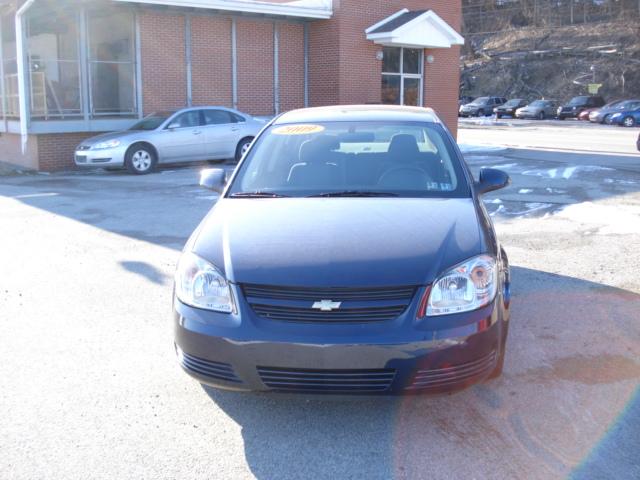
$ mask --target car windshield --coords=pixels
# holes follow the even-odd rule
[[[533,102],[529,105],[532,107],[545,107],[547,103],[546,101],[538,100]]]
[[[470,104],[475,105],[481,105],[485,104],[489,101],[489,97],[480,97],[476,99]]]
[[[603,106],[602,109],[618,109],[627,101],[622,100],[618,100],[609,103]]]
[[[161,125],[173,114],[170,112],[159,112],[151,114],[129,128],[129,130],[144,131],[148,131],[157,129]]]
[[[228,192],[227,197],[312,197],[316,196],[337,197],[420,197],[457,198],[470,196],[470,191],[454,146],[442,127],[434,123],[408,122],[322,122],[310,124],[289,124],[272,126],[260,136],[241,166]]]
[[[580,96],[578,97],[574,97],[568,104],[569,106],[582,105],[587,103],[588,99],[588,97],[584,96]]]
[[[521,99],[512,99],[505,103],[504,107],[513,107],[517,106],[521,103]]]
[[[633,110],[637,109],[640,105],[640,101],[638,100],[629,100],[631,101],[626,101],[622,102],[618,105],[615,106],[616,109],[621,110]]]

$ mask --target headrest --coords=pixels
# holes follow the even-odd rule
[[[414,155],[420,152],[417,142],[416,138],[412,135],[408,134],[397,134],[392,137],[389,147],[388,153],[401,157],[409,155]]]
[[[331,151],[338,150],[340,147],[340,143],[337,136],[331,135],[319,135],[303,143],[300,148],[300,161],[305,163],[326,162]]]

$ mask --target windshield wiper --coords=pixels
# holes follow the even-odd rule
[[[385,197],[398,197],[399,195],[395,193],[387,192],[366,191],[352,190],[347,191],[335,192],[330,192],[313,195],[310,195],[309,198],[320,197]]]
[[[285,198],[289,196],[285,195],[272,192],[258,191],[252,192],[242,192],[234,193],[229,196],[232,198]]]

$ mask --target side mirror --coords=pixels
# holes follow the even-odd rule
[[[500,170],[488,168],[484,168],[480,170],[479,179],[475,184],[475,189],[478,195],[480,195],[507,187],[511,182],[509,175]]]
[[[201,172],[200,181],[200,186],[219,193],[222,193],[226,184],[226,174],[225,170],[221,169],[206,169]]]

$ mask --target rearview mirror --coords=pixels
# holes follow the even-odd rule
[[[226,184],[226,174],[225,170],[221,169],[206,169],[202,171],[200,177],[200,186],[219,193],[222,193]]]
[[[480,170],[479,179],[475,184],[475,189],[478,195],[480,195],[507,187],[511,182],[509,175],[500,170],[489,168],[484,168]]]

